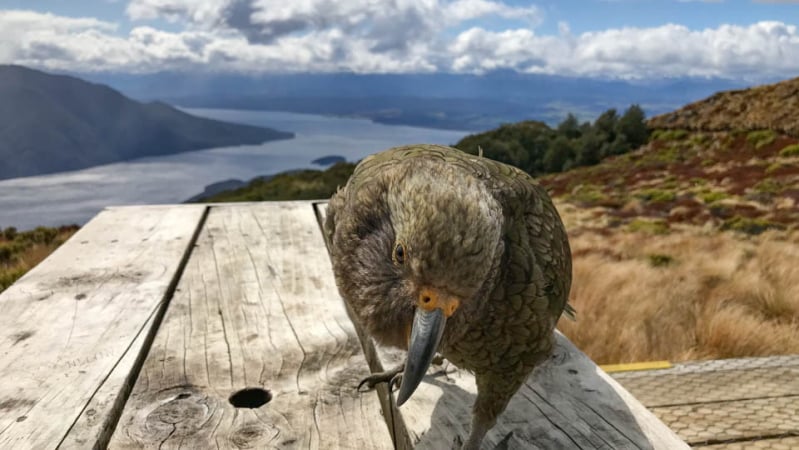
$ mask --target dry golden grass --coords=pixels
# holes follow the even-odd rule
[[[561,320],[558,327],[579,347],[599,364],[664,359],[674,361],[799,353],[799,232],[768,232],[756,237],[747,237],[729,232],[702,233],[700,229],[675,231],[667,236],[607,229],[599,231],[578,231],[570,238],[574,260],[574,278],[571,300],[578,312],[578,321]]]
[[[0,292],[4,291],[7,287],[11,285],[19,278],[42,261],[65,241],[75,233],[77,226],[63,226],[65,227],[47,229],[43,228],[26,232],[14,233],[15,237],[9,238],[0,232]]]

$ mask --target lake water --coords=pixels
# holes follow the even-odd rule
[[[243,180],[292,169],[314,167],[311,161],[324,155],[340,155],[354,162],[369,154],[395,146],[414,143],[453,144],[464,136],[465,132],[377,124],[365,119],[346,118],[276,112],[200,109],[186,109],[193,114],[233,122],[265,126],[296,133],[296,139],[271,142],[260,145],[217,148],[160,157],[146,158],[94,167],[82,170],[0,181],[0,228],[14,226],[22,230],[40,225],[83,224],[105,207],[113,205],[179,203],[203,191],[205,185],[231,178]]]

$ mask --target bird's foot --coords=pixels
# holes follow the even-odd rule
[[[388,383],[390,392],[392,391],[401,384],[402,377],[402,373],[404,369],[404,363],[396,367],[387,371],[372,374],[364,378],[358,385],[357,389],[360,393],[362,388],[365,384],[368,388],[368,390],[374,389],[375,386],[380,383]]]

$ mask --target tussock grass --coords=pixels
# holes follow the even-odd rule
[[[650,234],[607,229],[602,232],[585,231],[571,238],[574,261],[574,278],[571,300],[578,312],[578,321],[561,320],[558,327],[578,346],[599,364],[665,359],[675,361],[799,353],[799,232],[792,233],[769,231],[757,237],[745,237],[731,232],[706,234],[684,230],[654,237]],[[652,264],[652,254],[661,259],[670,258],[671,264]]]
[[[12,226],[0,232],[0,293],[6,289],[29,270],[34,267],[78,230],[78,226],[65,226],[58,228],[51,228],[39,227],[33,230],[18,233]]]

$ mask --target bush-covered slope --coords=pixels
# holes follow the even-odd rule
[[[337,163],[325,170],[304,170],[282,173],[272,177],[255,179],[242,188],[227,191],[205,198],[198,199],[197,202],[222,202],[278,200],[301,200],[324,199],[328,198],[336,191],[339,186],[344,186],[354,170],[355,164],[346,163]]]
[[[581,123],[571,114],[554,129],[542,122],[528,121],[505,125],[493,130],[468,136],[457,143],[455,147],[476,155],[481,147],[486,157],[516,166],[534,175],[559,172],[580,166],[594,165],[606,157],[626,153],[646,143],[649,134],[643,110],[638,105],[633,105],[620,117],[615,109],[608,110],[602,114],[592,123],[587,122]]]

